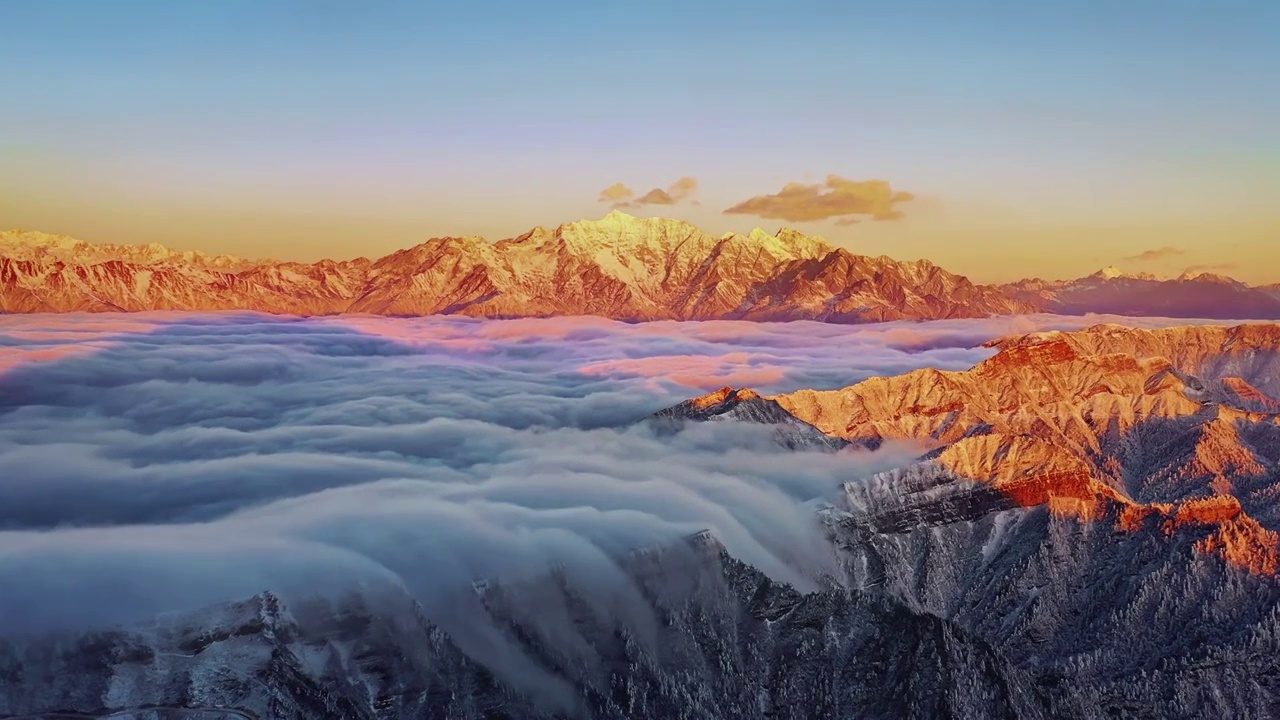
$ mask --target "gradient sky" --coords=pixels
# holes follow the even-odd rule
[[[1079,276],[1107,264],[1165,273],[1210,266],[1254,283],[1280,279],[1280,2],[1152,0],[1007,3],[903,2],[493,2],[89,2],[9,0],[0,9],[0,228],[25,227],[110,242],[160,242],[177,248],[296,259],[377,255],[439,235],[477,234],[496,239],[609,211],[596,197],[604,187],[622,181],[640,194],[688,175],[699,180],[696,201],[632,211],[685,218],[712,232],[793,226],[861,252],[931,260],[979,280]],[[857,180],[880,179],[917,196],[900,220],[839,226],[832,221],[790,222],[721,212],[791,182],[821,183],[830,173]]]

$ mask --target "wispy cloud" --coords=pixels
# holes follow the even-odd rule
[[[635,196],[635,192],[627,185],[621,182],[617,182],[607,187],[600,192],[598,198],[598,202],[619,203],[628,201]]]
[[[724,214],[741,214],[797,222],[806,222],[837,218],[837,224],[851,225],[865,218],[878,221],[899,219],[904,215],[897,205],[912,201],[915,196],[907,192],[894,190],[888,181],[875,179],[861,181],[830,174],[822,184],[789,183],[778,193],[752,197],[725,210]]]
[[[1153,262],[1169,258],[1181,256],[1186,254],[1186,250],[1173,246],[1165,246],[1156,248],[1149,249],[1134,255],[1124,257],[1123,260],[1133,262]]]
[[[1189,266],[1183,270],[1183,274],[1208,273],[1225,272],[1235,270],[1238,264],[1229,262],[1227,263],[1220,263],[1198,264]]]

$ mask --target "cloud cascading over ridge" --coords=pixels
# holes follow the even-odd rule
[[[626,184],[619,182],[606,188],[599,193],[598,201],[610,203],[613,208],[619,209],[636,208],[653,205],[662,206],[671,206],[691,199],[698,189],[698,181],[692,177],[686,176],[680,178],[665,189],[653,188],[640,197],[635,197],[635,192]]]
[[[923,366],[964,369],[992,354],[978,344],[997,336],[1040,329],[1082,327],[1100,319],[1051,316],[846,327],[818,323],[672,322],[632,325],[596,318],[487,321],[448,317],[401,319],[374,317],[297,318],[242,314],[0,316],[0,538],[0,633],[122,622],[272,590],[302,593],[357,584],[401,586],[431,611],[443,593],[478,578],[528,573],[564,560],[603,574],[616,554],[709,527],[733,553],[776,578],[800,585],[831,562],[812,520],[813,510],[847,481],[901,464],[922,450],[890,445],[875,453],[790,453],[775,445],[766,427],[707,422],[666,438],[637,420],[693,394],[725,384],[752,384],[766,392],[835,387]]]
[[[741,214],[795,222],[809,222],[838,218],[837,224],[847,225],[855,223],[866,217],[876,221],[894,220],[904,216],[898,205],[914,200],[915,195],[902,191],[895,191],[887,181],[877,179],[861,181],[849,179],[832,174],[821,184],[789,183],[778,193],[752,197],[725,210],[724,214]]]

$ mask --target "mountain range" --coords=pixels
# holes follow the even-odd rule
[[[801,426],[856,445],[908,438],[932,447],[916,463],[845,484],[843,502],[824,513],[851,576],[900,603],[948,619],[969,634],[1001,649],[1002,656],[1044,688],[1072,689],[1050,714],[1073,717],[1273,717],[1280,712],[1280,389],[1280,326],[1263,324],[1228,327],[1183,327],[1152,331],[1102,325],[1073,333],[1046,332],[994,341],[995,355],[964,372],[921,371],[872,379],[838,390],[808,390],[768,397],[731,387],[658,414],[665,424],[675,415],[702,422],[708,412],[758,422],[780,422],[786,438]],[[764,403],[787,414],[759,412]]]
[[[1114,520],[1119,529],[1133,530],[1155,524],[1168,529],[1194,526],[1209,533],[1195,546],[1258,574],[1274,575],[1280,568],[1280,536],[1268,528],[1280,526],[1280,507],[1271,507],[1280,447],[1280,325],[1259,324],[1232,327],[1190,326],[1151,331],[1104,324],[1073,333],[1055,331],[993,341],[996,355],[965,372],[924,369],[891,378],[874,378],[836,391],[804,390],[766,398],[748,389],[727,388],[658,413],[658,417],[699,420],[729,418],[779,425],[790,445],[831,448],[836,440],[875,448],[888,439],[920,440],[935,446],[920,464],[895,472],[911,489],[898,495],[909,502],[868,520],[875,527],[891,528],[1011,507],[1046,506],[1052,513],[1088,521]],[[802,427],[804,442],[789,440]]]
[[[616,211],[602,218],[543,228],[494,243],[475,237],[437,238],[377,259],[323,260],[312,263],[244,260],[224,255],[174,251],[159,245],[96,245],[63,236],[17,230],[0,233],[0,311],[12,313],[88,311],[193,310],[247,310],[285,314],[318,315],[350,312],[401,316],[443,314],[494,317],[595,315],[630,321],[677,319],[814,320],[838,323],[974,317],[1035,312],[1086,313],[1244,319],[1280,319],[1280,287],[1256,288],[1216,275],[1192,274],[1169,280],[1106,271],[1074,281],[1025,280],[1003,286],[978,284],[924,260],[904,261],[860,255],[793,230],[712,236],[685,222],[660,218],[639,219]]]

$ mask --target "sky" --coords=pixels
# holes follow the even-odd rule
[[[901,2],[508,2],[354,3],[226,0],[218,3],[10,1],[0,9],[0,228],[28,228],[104,242],[158,242],[180,249],[301,260],[381,255],[435,236],[470,234],[501,240],[531,228],[600,216],[622,202],[632,214],[680,217],[714,233],[793,227],[861,253],[928,259],[981,281],[1080,276],[1106,265],[1173,275],[1187,268],[1212,269],[1252,282],[1280,282],[1280,91],[1280,4],[1264,0],[999,3]]]

